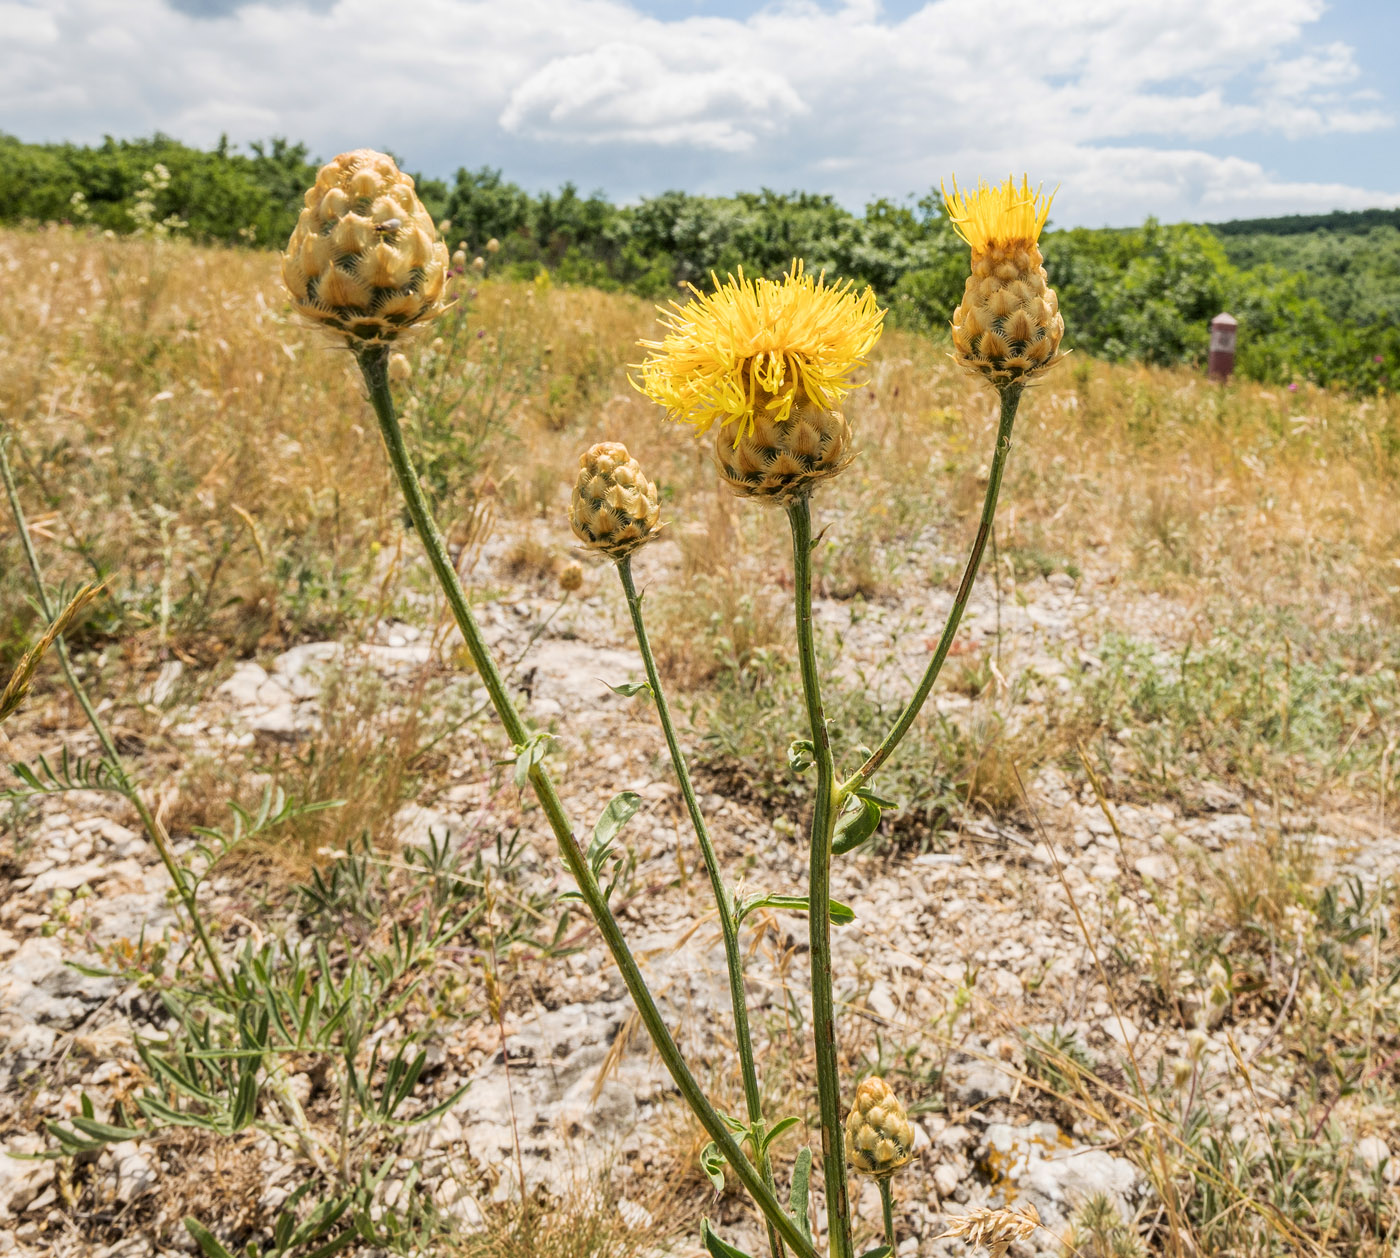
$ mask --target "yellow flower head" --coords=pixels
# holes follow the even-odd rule
[[[975,192],[960,193],[954,180],[953,195],[944,194],[947,211],[956,231],[971,247],[970,270],[961,302],[952,315],[951,332],[955,359],[1000,389],[1027,384],[1057,363],[1064,325],[1054,290],[1050,288],[1038,244],[1053,198],[1032,190],[1025,176],[1019,188],[1011,177],[995,188],[982,181]]]
[[[712,275],[715,290],[707,295],[692,287],[693,299],[662,310],[665,339],[640,343],[651,352],[640,368],[640,390],[667,409],[670,418],[694,424],[700,434],[715,426],[736,426],[735,443],[753,430],[756,411],[771,422],[786,423],[797,405],[808,402],[823,409],[833,409],[856,385],[851,381],[880,336],[884,314],[870,289],[857,296],[848,281],[827,288],[823,278],[806,275],[799,260],[781,281],[730,276],[723,285]]]
[[[946,210],[954,229],[971,247],[975,255],[993,247],[1032,244],[1037,241],[1047,219],[1054,193],[1044,196],[1039,187],[1033,193],[1026,175],[1018,189],[1012,176],[996,187],[980,180],[976,191],[960,192],[954,177],[952,195],[943,189]]]

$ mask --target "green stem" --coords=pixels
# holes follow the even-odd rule
[[[894,1258],[896,1251],[892,1201],[892,1176],[884,1176],[878,1180],[881,1199],[886,1242],[890,1252],[890,1258]]]
[[[194,895],[172,853],[164,829],[151,812],[134,781],[128,774],[116,745],[73,669],[64,638],[55,639],[55,648],[67,685],[82,709],[99,742],[119,790],[136,811],[143,827],[161,859],[183,904],[220,985],[226,991],[232,990],[221,961],[208,932]],[[0,474],[29,568],[39,607],[50,624],[57,616],[48,595],[43,570],[34,547],[6,451],[7,438],[0,436]]]
[[[796,628],[802,684],[807,707],[817,773],[817,788],[810,836],[809,921],[813,1021],[828,1228],[831,1258],[851,1258],[852,1244],[840,1107],[841,1103],[832,976],[829,914],[831,851],[836,816],[846,794],[836,788],[834,760],[823,709],[812,619],[811,520],[809,499],[803,496],[788,507],[793,540],[796,605]]]
[[[762,1144],[765,1130],[745,992],[736,905],[731,891],[725,886],[706,821],[699,806],[654,659],[632,573],[630,555],[616,561],[617,570],[625,594],[635,634],[671,760],[702,855],[717,906],[725,952],[732,1011],[749,1123],[754,1133],[755,1147],[761,1149],[759,1164],[766,1186],[774,1188],[770,1156]],[[769,1222],[769,1245],[776,1258],[782,1258],[781,1242]]]
[[[536,763],[529,770],[529,779],[567,864],[608,948],[657,1051],[682,1096],[768,1220],[801,1258],[817,1258],[815,1249],[768,1188],[694,1078],[661,1015],[578,842],[555,787],[543,765]],[[384,346],[361,350],[357,355],[388,455],[411,518],[502,726],[517,748],[527,743],[528,731],[515,708],[483,638],[409,456],[393,403],[387,369],[389,351]]]
[[[894,751],[915,722],[937,679],[953,643],[992,530],[994,517],[1007,459],[1011,448],[1011,435],[1023,386],[1012,384],[1001,389],[999,430],[979,525],[964,572],[935,652],[913,696],[880,746],[844,785],[848,793],[865,784]]]

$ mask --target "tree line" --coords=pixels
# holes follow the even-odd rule
[[[1284,383],[1306,380],[1361,391],[1388,389],[1400,368],[1400,226],[1396,212],[1379,210],[1216,225],[1146,223],[1132,229],[1048,229],[1041,243],[1076,348],[1112,360],[1200,364],[1206,355],[1209,318],[1226,309],[1239,319],[1238,371],[1248,378]],[[672,190],[625,207],[567,184],[555,192],[530,193],[495,170],[463,168],[450,180],[419,178],[419,192],[434,217],[448,221],[447,242],[474,255],[495,239],[494,273],[530,277],[547,268],[556,282],[586,284],[665,299],[686,283],[704,284],[712,271],[779,275],[799,256],[810,268],[873,286],[900,325],[940,336],[962,292],[967,253],[944,214],[936,191],[910,201],[874,200],[856,215],[822,194],[763,191],[716,198]],[[30,144],[0,133],[0,223],[62,222],[114,232],[163,231],[207,242],[256,247],[280,246],[291,231],[317,166],[304,145],[278,139],[238,152],[225,141],[206,151],[164,137],[105,141],[100,145]]]

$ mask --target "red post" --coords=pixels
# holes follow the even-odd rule
[[[1237,320],[1228,313],[1222,313],[1211,319],[1208,362],[1208,375],[1211,380],[1221,383],[1227,382],[1232,372],[1234,364],[1237,327]]]

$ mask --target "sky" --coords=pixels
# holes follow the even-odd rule
[[[323,157],[363,145],[392,150],[410,170],[448,178],[458,167],[492,166],[535,191],[569,182],[624,202],[671,188],[716,195],[761,187],[826,192],[856,211],[874,197],[919,197],[954,173],[963,182],[1024,172],[1057,193],[1056,225],[1134,225],[1150,214],[1171,222],[1400,205],[1400,0],[816,0],[488,0],[0,0],[0,129],[27,140],[90,142],[162,132],[196,145],[289,136]]]

